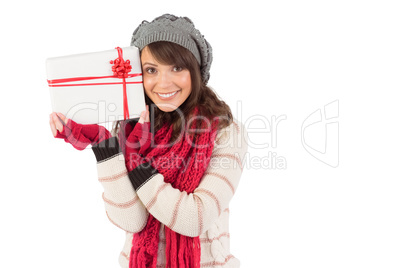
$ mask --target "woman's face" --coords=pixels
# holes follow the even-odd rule
[[[152,55],[147,46],[142,50],[141,61],[143,73],[143,80],[145,91],[148,97],[157,105],[159,109],[165,112],[170,112],[175,110],[187,99],[191,92],[191,78],[189,70],[181,68],[180,66],[165,65],[158,62]]]

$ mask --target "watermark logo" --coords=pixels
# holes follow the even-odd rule
[[[277,152],[278,142],[278,135],[279,125],[287,120],[287,115],[283,114],[278,116],[274,115],[268,116],[260,114],[254,114],[243,120],[243,113],[241,101],[238,101],[236,107],[237,112],[235,117],[241,122],[244,122],[244,126],[247,132],[247,144],[249,150],[253,149],[253,152],[247,152],[243,158],[241,159],[243,167],[247,169],[258,169],[281,170],[287,170],[287,161],[286,157]],[[262,151],[264,155],[254,155],[258,150]]]
[[[339,166],[339,99],[329,103],[322,108],[315,111],[304,120],[301,127],[301,142],[306,151],[318,160],[330,166],[335,168]]]

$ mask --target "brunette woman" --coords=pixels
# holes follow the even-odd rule
[[[104,128],[97,125],[80,125],[60,114],[51,113],[50,126],[55,137],[62,138],[80,150],[91,144],[96,157],[99,179],[104,188],[103,197],[108,218],[115,225],[125,231],[127,238],[119,259],[120,267],[240,267],[239,260],[230,253],[229,216],[229,203],[236,191],[243,168],[243,162],[247,149],[246,132],[242,124],[233,118],[230,108],[207,85],[212,58],[212,48],[189,18],[165,14],[149,22],[143,21],[134,32],[131,44],[140,48],[147,108],[138,120],[128,120],[117,123],[111,134]]]

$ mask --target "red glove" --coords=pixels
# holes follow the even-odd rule
[[[73,147],[79,150],[85,149],[89,144],[94,145],[99,143],[104,140],[108,139],[112,137],[109,131],[105,127],[94,124],[90,124],[86,125],[82,124],[78,124],[72,120],[63,118],[63,121],[59,116],[60,121],[63,125],[61,133],[57,128],[57,134],[53,137],[64,139],[68,143],[72,144]],[[66,124],[64,124],[64,120],[68,120]]]
[[[137,122],[134,128],[131,132],[127,138],[125,142],[125,158],[126,166],[129,172],[136,168],[139,165],[148,161],[144,159],[153,139],[153,135],[150,131],[150,122],[145,122],[143,123]],[[131,130],[126,127],[127,134]]]

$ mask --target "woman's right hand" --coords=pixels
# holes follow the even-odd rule
[[[61,134],[64,130],[64,126],[67,124],[68,120],[63,114],[54,112],[50,114],[50,120],[49,122],[52,133],[55,138],[63,138],[61,137],[62,135]]]
[[[61,113],[51,113],[50,116],[50,126],[52,133],[55,138],[60,138],[65,140],[65,142],[72,144],[73,147],[79,150],[83,150],[90,144],[94,145],[99,143],[104,140],[109,139],[111,136],[110,132],[105,128],[101,126],[94,124],[90,124],[86,125],[82,124],[78,124],[72,120],[67,118]]]
[[[146,105],[146,110],[141,113],[138,123],[134,127],[134,128],[131,132],[127,138],[125,146],[125,154],[126,166],[129,171],[133,170],[136,166],[140,164],[144,161],[144,157],[152,142],[153,136],[150,130],[149,105]]]

